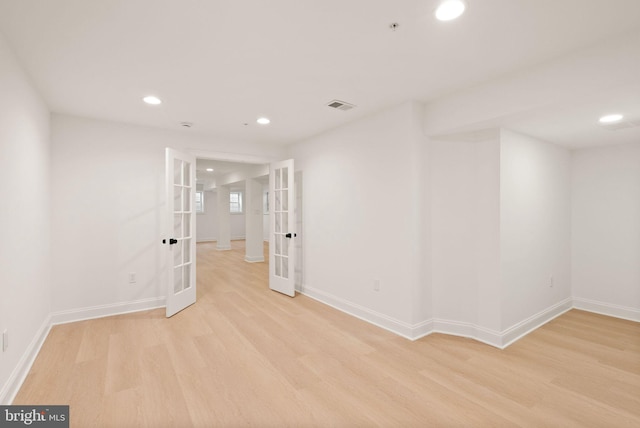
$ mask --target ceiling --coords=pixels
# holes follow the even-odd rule
[[[223,178],[229,174],[233,173],[241,175],[249,172],[255,170],[255,164],[238,162],[224,161],[198,158],[196,161],[196,176],[198,184],[202,184],[205,190],[215,186],[217,180]],[[244,186],[244,181],[240,180],[238,183],[232,183],[231,187],[234,189]],[[259,179],[262,181],[268,183],[268,175]],[[207,171],[207,169],[211,169],[214,171]]]
[[[223,161],[207,159],[197,159],[196,164],[196,171],[199,178],[201,174],[203,178],[207,176],[218,177],[223,176],[230,173],[252,168],[253,164],[239,162]],[[213,171],[207,171],[207,169],[213,169]]]
[[[270,144],[290,144],[407,100],[428,101],[559,58],[575,50],[640,29],[640,0],[467,0],[469,10],[457,21],[439,22],[432,17],[439,0],[242,0],[0,0],[0,29],[53,112],[172,129],[230,140]],[[504,125],[572,148],[579,139],[593,145],[608,141],[613,134],[593,124],[603,109],[624,107],[638,113],[638,93],[612,92],[588,103],[564,104],[547,111],[537,111]],[[336,98],[357,105],[352,111],[337,111],[325,105]],[[150,107],[140,100],[151,93],[165,101],[160,106]],[[638,133],[619,131],[616,142],[640,138]],[[260,115],[271,118],[270,126],[255,123]],[[180,126],[183,121],[193,122],[191,129]],[[395,32],[388,27],[393,22],[400,24]]]

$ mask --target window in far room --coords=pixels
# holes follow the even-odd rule
[[[242,192],[235,191],[231,191],[233,192],[230,192],[230,212],[233,214],[241,214],[243,211],[242,196]]]
[[[269,212],[269,193],[268,191],[263,193],[263,200],[264,204],[263,205],[263,212],[264,214],[268,214]]]
[[[195,200],[196,214],[200,214],[204,213],[204,192],[202,191],[196,191],[195,194]]]

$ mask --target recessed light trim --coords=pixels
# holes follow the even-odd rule
[[[265,125],[270,124],[271,120],[265,117],[261,117],[257,119],[257,123],[263,125]]]
[[[435,12],[436,18],[441,21],[448,21],[453,20],[457,18],[462,15],[465,11],[467,6],[464,0],[443,0],[438,7]]]
[[[215,170],[212,168],[207,168],[206,171],[208,172],[212,172]]]
[[[150,105],[158,105],[162,103],[162,99],[161,101],[158,97],[151,95],[147,96],[146,95],[143,99],[144,102]]]
[[[613,123],[621,121],[624,117],[622,114],[611,114],[600,117],[599,122],[607,124],[608,123]]]

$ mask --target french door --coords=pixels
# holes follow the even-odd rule
[[[166,304],[166,316],[169,317],[196,302],[196,258],[195,235],[195,211],[194,207],[195,193],[195,156],[187,153],[183,153],[166,147],[166,176],[167,226],[166,237],[163,241],[167,246],[169,251],[168,266],[168,280]]]
[[[271,289],[292,297],[295,297],[295,250],[294,241],[296,237],[294,168],[293,159],[282,161],[270,164],[269,193],[270,217],[269,274],[269,285]]]

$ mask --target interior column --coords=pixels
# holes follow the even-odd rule
[[[217,250],[231,250],[231,232],[230,209],[230,186],[219,186],[217,189],[217,203],[218,225],[218,231]]]
[[[247,179],[245,182],[245,224],[246,248],[245,261],[250,262],[264,262],[263,239],[262,196],[262,185],[257,179]]]

